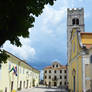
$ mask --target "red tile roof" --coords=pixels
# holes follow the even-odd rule
[[[61,65],[61,67],[57,68],[58,67],[54,68],[52,66],[48,66],[43,69],[54,69],[55,70],[66,69],[66,66]]]

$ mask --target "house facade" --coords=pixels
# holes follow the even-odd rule
[[[0,78],[0,91],[3,92],[17,92],[15,91],[23,89],[27,88],[30,88],[36,86],[40,85],[39,84],[40,76],[40,72],[36,69],[31,66],[24,61],[18,58],[10,53],[6,51],[6,53],[10,56],[7,60],[7,63],[3,63],[1,64],[0,75],[1,73]]]
[[[57,62],[53,62],[51,66],[48,66],[44,68],[44,83],[46,86],[53,87],[53,86],[58,87],[67,87],[67,67],[62,65],[61,64]]]

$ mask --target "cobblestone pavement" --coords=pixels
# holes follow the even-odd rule
[[[19,91],[16,92],[69,92],[64,89],[53,88],[41,87],[38,87],[34,88],[26,89]]]

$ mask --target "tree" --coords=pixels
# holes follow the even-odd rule
[[[25,38],[29,37],[29,33],[28,29],[34,26],[33,24],[35,21],[35,17],[37,17],[43,12],[44,6],[48,4],[53,5],[55,0],[0,0],[0,48],[5,42],[5,41],[9,40],[11,44],[15,45],[19,47],[19,46],[23,46],[22,45],[19,38],[21,35],[24,39]],[[2,55],[6,57],[5,53],[4,51],[0,51],[0,57],[2,57]],[[0,58],[0,63],[2,62],[2,58]],[[3,62],[6,60],[5,58]]]

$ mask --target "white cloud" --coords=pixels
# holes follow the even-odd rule
[[[46,18],[43,18],[43,24],[45,25],[49,23],[51,25],[55,25],[61,21],[62,21],[66,14],[66,8],[64,7],[61,8],[57,10],[57,9],[47,6],[46,5],[44,12],[44,17]]]
[[[17,47],[13,45],[11,45],[9,41],[6,42],[3,47],[4,49],[14,54],[15,55],[16,55],[20,58],[24,60],[27,60],[32,58],[32,56],[33,58],[36,53],[35,49],[30,46],[31,41],[29,40],[31,39],[26,39],[20,38],[21,41],[23,45],[21,46],[23,47]]]

